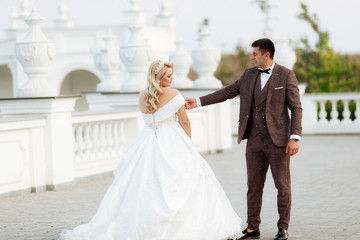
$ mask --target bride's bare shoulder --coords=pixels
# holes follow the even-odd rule
[[[164,97],[168,99],[169,97],[170,99],[177,95],[179,91],[177,89],[171,88],[165,88],[162,93],[164,96]]]

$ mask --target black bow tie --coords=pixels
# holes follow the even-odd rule
[[[268,68],[264,70],[260,69],[257,70],[261,73],[263,73],[270,74],[269,70],[270,72],[270,68]]]

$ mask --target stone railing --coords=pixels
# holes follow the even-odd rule
[[[360,93],[325,93],[323,94],[305,94],[301,96],[303,112],[302,124],[303,128],[303,134],[360,134]],[[235,136],[237,134],[238,126],[237,120],[239,116],[239,98],[231,99],[231,104],[232,132]]]
[[[143,125],[140,118],[141,116],[139,111],[134,112],[112,113],[77,115],[73,115],[73,130],[74,171],[74,177],[76,178],[112,171],[118,162],[127,146],[137,134]]]
[[[301,98],[303,109],[303,134],[360,134],[360,93],[325,93],[323,94],[305,94]]]
[[[133,93],[133,98],[131,94],[106,94],[104,108],[85,112],[74,112],[74,107],[77,97],[70,97],[9,98],[0,100],[0,197],[23,193],[47,190],[55,190],[73,184],[77,179],[112,172],[121,161],[121,157],[126,149],[144,127],[144,123],[140,112],[133,101],[127,103],[130,108],[121,105],[124,99],[133,100],[138,94]],[[228,117],[230,108],[229,102],[210,106],[187,111],[192,125],[192,140],[197,150],[203,153],[212,153],[229,149],[232,147],[231,131]],[[206,93],[204,91],[182,91],[184,97],[200,96]]]

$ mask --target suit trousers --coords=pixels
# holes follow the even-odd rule
[[[274,182],[278,193],[277,198],[277,204],[279,216],[278,227],[287,230],[290,221],[291,201],[291,189],[290,166],[290,158],[286,151],[286,147],[278,147],[274,145],[269,135],[260,133],[255,136],[250,136],[247,142],[246,152],[247,174],[247,182],[248,186],[247,199],[248,228],[254,230],[258,229],[261,222],[260,214],[262,205],[263,190],[267,172],[270,165],[270,167]]]

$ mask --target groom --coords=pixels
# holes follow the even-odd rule
[[[274,240],[281,240],[289,238],[287,232],[290,219],[291,199],[290,157],[298,152],[302,126],[301,128],[302,111],[296,77],[294,72],[278,64],[273,61],[275,50],[273,42],[269,39],[264,38],[253,42],[251,59],[256,67],[246,69],[240,79],[228,86],[213,93],[197,98],[187,98],[186,109],[222,102],[240,95],[240,110],[238,134],[238,144],[243,139],[247,139],[246,155],[248,191],[247,196],[247,228],[243,232],[244,236],[239,239],[250,239],[260,238],[259,226],[261,221],[260,216],[264,184],[269,166],[278,192],[277,202],[279,217],[277,224],[278,230]],[[288,108],[291,112],[291,120],[289,117]]]

